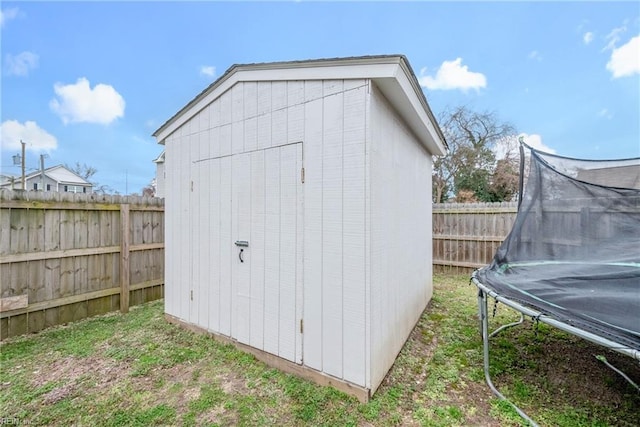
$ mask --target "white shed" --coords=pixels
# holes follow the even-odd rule
[[[365,402],[377,389],[432,296],[432,244],[431,195],[432,155],[443,155],[447,145],[407,59],[401,54],[316,60],[234,65],[158,129],[153,135],[165,146],[166,187],[165,202],[165,311],[168,320],[224,338],[279,368],[352,393]]]

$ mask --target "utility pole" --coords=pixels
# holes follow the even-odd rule
[[[21,140],[20,139],[21,145],[21,168],[22,176],[21,174],[22,186],[22,190],[24,191],[26,190],[25,169],[25,149],[26,143]]]
[[[45,181],[44,166],[44,162],[45,154],[41,154],[40,157],[41,178],[41,191],[45,192]]]

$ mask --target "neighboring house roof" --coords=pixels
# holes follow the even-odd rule
[[[588,169],[579,170],[577,174],[577,179],[587,182],[592,183],[620,188],[629,188],[640,189],[640,164],[633,165],[617,166],[604,168]]]
[[[21,178],[10,175],[6,175],[2,174],[1,176],[0,174],[0,186],[2,186],[11,184],[11,182],[17,180],[21,180],[19,179]]]
[[[204,90],[153,133],[160,144],[164,144],[164,140],[177,129],[236,83],[246,81],[321,80],[328,79],[372,79],[384,95],[404,119],[420,141],[432,154],[441,155],[445,154],[448,147],[444,136],[429,106],[415,74],[404,54],[369,56],[246,64],[237,64],[232,66],[219,78]]]
[[[165,150],[163,150],[158,157],[154,160],[152,161],[155,163],[164,163],[165,159]]]
[[[92,184],[80,176],[68,169],[62,165],[57,165],[44,170],[44,174],[51,179],[61,184],[91,186]],[[39,177],[41,174],[40,170],[39,172],[34,172],[26,176],[25,179],[28,180],[35,177]]]

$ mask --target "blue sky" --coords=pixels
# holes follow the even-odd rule
[[[396,53],[406,54],[436,115],[446,109],[462,105],[478,111],[495,111],[501,120],[511,122],[527,140],[562,155],[585,158],[619,158],[640,156],[640,4],[634,2],[203,2],[1,2],[1,173],[19,175],[20,169],[12,165],[12,156],[20,152],[20,138],[27,142],[27,169],[39,168],[39,154],[47,153],[46,165],[81,162],[99,169],[94,179],[123,194],[138,192],[154,178],[154,158],[163,150],[150,134],[233,64]]]

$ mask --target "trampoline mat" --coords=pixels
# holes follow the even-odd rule
[[[628,263],[613,263],[607,264],[552,262],[529,262],[497,265],[479,270],[476,275],[477,279],[498,294],[550,316],[558,320],[636,349],[640,351],[640,264]]]

